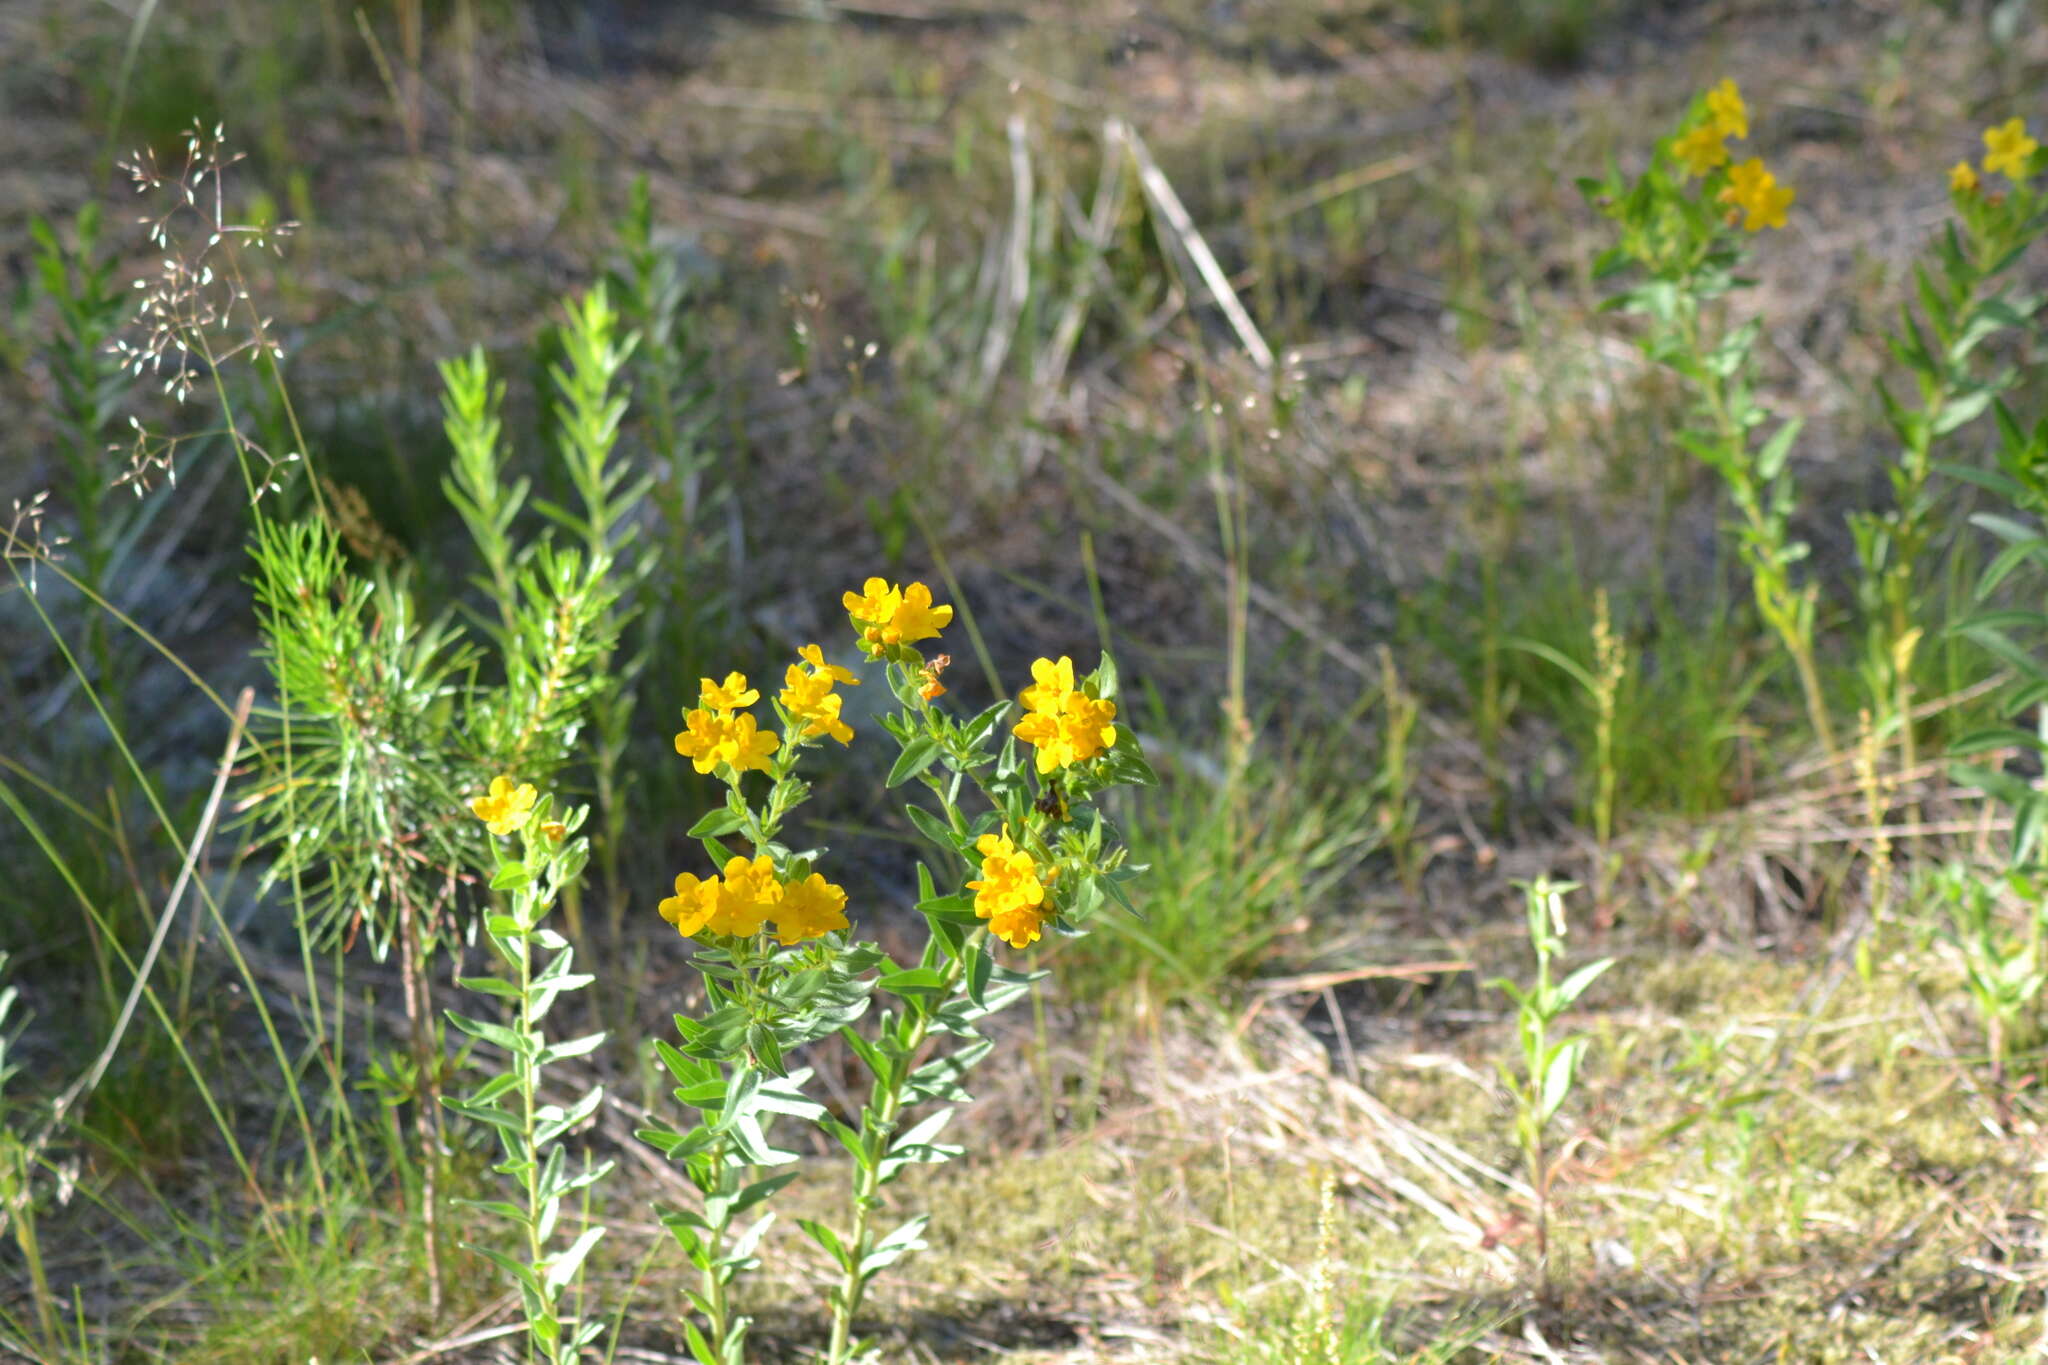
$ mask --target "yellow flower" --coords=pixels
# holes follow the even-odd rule
[[[1045,773],[1091,759],[1115,744],[1115,703],[1092,698],[1075,688],[1072,660],[1064,655],[1056,662],[1041,658],[1032,665],[1034,685],[1025,689],[1020,698],[1028,714],[1012,729],[1016,737],[1037,748],[1037,771]]]
[[[742,713],[731,718],[726,735],[717,750],[717,757],[730,765],[738,772],[766,769],[770,758],[780,749],[780,738],[771,732],[760,732],[753,716]]]
[[[542,823],[539,828],[542,836],[552,842],[558,842],[566,836],[566,827],[565,822],[550,820]]]
[[[821,647],[816,644],[807,644],[799,649],[800,658],[816,673],[827,677],[836,683],[855,686],[860,685],[860,678],[849,669],[827,663],[824,658]]]
[[[1713,121],[1698,125],[1674,141],[1671,149],[1690,176],[1703,176],[1729,160],[1725,142],[1725,134]]]
[[[934,605],[931,591],[924,583],[914,582],[904,590],[903,605],[898,608],[884,632],[884,643],[908,643],[936,637],[952,620],[954,609],[949,605]]]
[[[784,689],[779,693],[778,700],[793,719],[803,723],[804,736],[829,735],[843,744],[849,744],[854,734],[841,718],[843,698],[833,692],[834,685],[842,681],[858,685],[858,680],[849,670],[826,664],[817,645],[809,645],[799,653],[812,668],[808,669],[802,664],[792,664],[786,669]]]
[[[760,732],[756,721],[748,714],[721,715],[705,709],[697,709],[685,713],[686,731],[675,735],[676,752],[691,759],[697,773],[710,773],[721,762],[729,764],[738,772],[766,769],[768,760],[780,748],[780,740],[772,733]]]
[[[470,808],[476,817],[486,822],[491,834],[498,836],[508,835],[520,828],[537,800],[537,790],[530,784],[519,784],[515,787],[510,777],[501,775],[492,779],[487,794],[471,800]]]
[[[782,896],[782,885],[775,877],[772,859],[765,854],[750,861],[742,856],[733,856],[726,865],[713,909],[706,920],[712,932],[744,937],[759,933],[764,921],[775,913]]]
[[[817,873],[812,873],[806,880],[783,884],[780,901],[775,910],[775,933],[779,942],[786,945],[850,927],[844,912],[848,896],[843,888],[829,882]]]
[[[1795,199],[1795,191],[1787,186],[1781,186],[1757,157],[1733,166],[1729,174],[1729,185],[1720,192],[1719,200],[1742,211],[1745,216],[1743,228],[1753,233],[1763,227],[1783,228],[1786,222],[1786,211]]]
[[[786,676],[787,685],[778,697],[794,721],[803,725],[801,733],[806,737],[828,735],[844,745],[850,743],[854,733],[841,717],[844,697],[830,691],[831,679],[806,674],[800,666],[791,665]]]
[[[886,624],[902,604],[902,592],[879,577],[870,577],[865,582],[861,593],[846,592],[842,599],[844,607],[854,619],[869,626],[878,627]]]
[[[1960,195],[1973,193],[1978,189],[1980,181],[1976,171],[1967,161],[1959,161],[1952,168],[1949,175],[1949,181],[1952,193]]]
[[[1029,853],[1019,850],[1008,835],[984,834],[975,845],[983,859],[981,879],[967,883],[975,893],[975,914],[989,921],[991,933],[1018,949],[1038,940],[1042,926],[1053,916],[1044,883],[1054,879],[1057,868],[1040,875]]]
[[[842,603],[861,629],[862,637],[874,654],[883,647],[935,638],[954,616],[951,605],[934,605],[930,588],[918,581],[901,590],[878,577],[866,579],[862,593],[844,593]]]
[[[1985,130],[1982,137],[1988,152],[1983,164],[1986,173],[2002,173],[2015,182],[2025,178],[2027,165],[2040,143],[2027,134],[2024,122],[2015,116],[2002,125]]]
[[[659,902],[659,914],[674,926],[680,935],[688,937],[700,932],[715,914],[719,905],[720,886],[717,877],[702,882],[693,874],[685,873],[677,876],[674,882],[675,896]]]
[[[1028,713],[1057,715],[1064,707],[1067,698],[1075,689],[1074,671],[1071,657],[1063,655],[1056,663],[1042,657],[1030,665],[1034,683],[1020,694],[1020,701]]]
[[[1089,760],[1114,746],[1116,737],[1115,725],[1109,723],[1116,714],[1115,704],[1076,693],[1069,696],[1066,710],[1058,715],[1033,714],[1020,721],[1013,731],[1017,737],[1037,748],[1036,767],[1041,774]]]
[[[1736,84],[1731,78],[1725,78],[1706,93],[1706,104],[1713,126],[1723,137],[1747,138],[1749,130],[1748,111]]]
[[[724,743],[731,721],[703,708],[685,712],[685,731],[674,736],[675,748],[680,755],[691,759],[697,773],[709,773],[720,762],[717,750]]]
[[[723,683],[719,684],[708,678],[700,679],[700,707],[723,713],[728,713],[751,705],[759,699],[759,691],[750,687],[744,674],[735,671],[728,673]]]

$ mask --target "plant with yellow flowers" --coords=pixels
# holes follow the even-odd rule
[[[1595,275],[1604,278],[1633,270],[1639,282],[1609,298],[1608,306],[1643,316],[1647,325],[1639,343],[1646,356],[1679,376],[1689,391],[1692,412],[1677,441],[1719,474],[1734,506],[1736,539],[1762,619],[1781,640],[1797,672],[1811,726],[1829,752],[1835,741],[1813,647],[1817,586],[1794,573],[1809,547],[1790,536],[1789,519],[1795,496],[1787,465],[1800,422],[1787,419],[1763,436],[1772,416],[1755,393],[1753,351],[1761,320],[1730,321],[1728,300],[1745,282],[1738,276],[1750,234],[1786,226],[1796,193],[1756,156],[1738,160],[1728,145],[1750,136],[1749,110],[1733,80],[1724,80],[1694,100],[1674,133],[1658,142],[1648,166],[1632,180],[1613,167],[1604,179],[1581,179],[1581,192],[1620,228],[1620,241],[1597,258]]]
[[[1911,390],[1903,395],[1880,383],[1879,392],[1899,453],[1889,472],[1894,504],[1884,511],[1850,518],[1859,556],[1867,639],[1864,672],[1880,729],[1895,732],[1901,769],[1915,767],[1911,669],[1926,628],[1921,560],[1941,526],[1934,448],[1990,411],[1998,417],[2006,473],[1989,473],[1971,465],[1948,470],[1955,476],[1990,487],[2021,513],[2030,511],[2028,444],[1999,398],[2017,379],[2011,365],[1991,360],[2002,340],[2029,335],[2043,298],[2013,285],[2013,268],[2048,228],[2048,158],[2018,117],[1983,131],[1981,164],[1959,161],[1948,174],[1952,217],[1935,241],[1931,261],[1914,267],[1916,312],[1904,306],[1890,348],[1912,378]],[[1999,624],[1979,620],[1962,627],[2008,659],[2024,659],[2026,652],[2011,650]],[[1985,523],[2008,544],[2023,544],[2031,537],[2008,517]],[[2011,564],[2002,556],[1986,580],[1987,593],[2005,579]]]
[[[2038,642],[2048,630],[2048,607],[2013,605],[1995,595],[2038,589],[2041,567],[2048,562],[2048,416],[2027,424],[1999,396],[2022,378],[2009,364],[1986,372],[1982,344],[2001,332],[2016,333],[2025,345],[2007,348],[2010,355],[2040,356],[2042,294],[2014,288],[2009,273],[2030,247],[2048,235],[2048,153],[2021,119],[2013,118],[1983,132],[1982,172],[1962,162],[1950,174],[1955,217],[1938,250],[1941,279],[1922,281],[1922,304],[1929,322],[1924,332],[1909,325],[1893,345],[1919,381],[1924,401],[1920,409],[1898,409],[1893,422],[1902,435],[1943,435],[1989,405],[1997,428],[1996,469],[1943,464],[1942,471],[1990,490],[2006,503],[2005,511],[1972,518],[2001,541],[2001,551],[1984,570],[1975,594],[1983,609],[1950,627],[1988,649],[2014,672],[2004,714],[2038,713],[2032,729],[2001,725],[1958,738],[1949,749],[1957,757],[2015,748],[2048,754],[2048,666],[2039,657]],[[2012,809],[2008,868],[2037,901],[2048,858],[2043,856],[2043,831],[2048,828],[2048,793],[2020,774],[1958,762],[1955,774]],[[1929,414],[1960,412],[1960,421],[1936,422]],[[1925,397],[1944,399],[1937,409]]]
[[[771,702],[740,672],[703,680],[674,743],[679,754],[726,786],[725,801],[691,827],[709,867],[679,874],[658,913],[691,942],[707,995],[702,1015],[675,1017],[679,1040],[654,1044],[694,1122],[686,1128],[650,1127],[640,1135],[682,1165],[700,1200],[662,1217],[701,1277],[684,1333],[698,1365],[739,1365],[750,1322],[734,1305],[733,1282],[753,1266],[773,1213],[744,1217],[796,1177],[793,1172],[762,1173],[798,1159],[768,1136],[778,1116],[816,1124],[850,1155],[850,1226],[803,1220],[799,1226],[831,1259],[829,1365],[843,1365],[862,1351],[853,1329],[871,1280],[922,1243],[924,1213],[882,1231],[883,1191],[911,1164],[945,1161],[961,1150],[940,1140],[973,1066],[993,1049],[976,1024],[1018,997],[1037,975],[997,963],[993,943],[1026,950],[1049,933],[1077,932],[1110,901],[1130,911],[1125,885],[1138,872],[1093,798],[1112,785],[1156,781],[1129,727],[1118,722],[1116,669],[1106,656],[1094,673],[1078,677],[1071,658],[1037,660],[1016,708],[1007,699],[965,718],[940,705],[948,656],[921,653],[954,618],[925,584],[871,579],[843,596],[858,656],[880,679],[831,660],[817,643],[802,647]],[[929,934],[915,963],[898,962],[857,931],[850,894],[821,871],[825,851],[789,843],[787,821],[810,793],[799,772],[807,752],[823,743],[854,744],[842,690],[882,682],[898,705],[881,723],[898,748],[885,785],[918,784],[929,801],[907,803],[906,815],[939,856],[918,866],[916,903]],[[859,1112],[832,1113],[804,1093],[813,1071],[788,1059],[837,1034],[871,1077]],[[868,1029],[857,1028],[879,995],[890,998]]]
[[[594,978],[570,971],[574,952],[567,939],[544,923],[564,891],[575,884],[589,858],[589,840],[579,833],[589,813],[585,806],[555,818],[552,799],[502,774],[469,807],[490,833],[495,856],[488,887],[505,897],[483,915],[484,934],[506,969],[505,974],[458,978],[459,986],[500,1000],[510,1015],[504,1023],[449,1010],[447,1019],[480,1043],[503,1050],[509,1065],[468,1098],[443,1097],[446,1106],[495,1130],[504,1155],[493,1171],[514,1183],[519,1199],[472,1201],[470,1206],[511,1223],[519,1233],[518,1255],[478,1244],[468,1247],[502,1269],[519,1291],[532,1354],[549,1362],[577,1360],[602,1330],[594,1313],[563,1313],[563,1296],[581,1285],[583,1261],[605,1231],[601,1224],[583,1228],[565,1248],[553,1249],[567,1197],[594,1184],[611,1170],[611,1161],[570,1170],[560,1140],[592,1116],[603,1101],[602,1087],[594,1087],[568,1106],[541,1101],[542,1072],[552,1063],[590,1053],[605,1042],[601,1032],[558,1043],[547,1042],[540,1026],[561,994],[586,986]]]

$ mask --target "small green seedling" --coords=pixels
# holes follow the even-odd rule
[[[1566,930],[1564,898],[1577,884],[1540,879],[1523,885],[1528,934],[1537,959],[1536,978],[1526,989],[1501,976],[1487,984],[1509,995],[1518,1009],[1517,1031],[1522,1053],[1520,1072],[1503,1061],[1499,1072],[1517,1106],[1516,1137],[1523,1151],[1536,1204],[1537,1262],[1542,1295],[1547,1302],[1550,1295],[1548,1248],[1549,1206],[1549,1156],[1545,1138],[1549,1123],[1570,1092],[1588,1040],[1582,1035],[1552,1037],[1552,1026],[1614,961],[1608,957],[1583,966],[1560,982],[1552,981],[1551,960],[1563,951]]]

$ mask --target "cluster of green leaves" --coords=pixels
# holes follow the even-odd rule
[[[468,1247],[498,1265],[517,1286],[533,1346],[549,1362],[576,1360],[601,1332],[601,1322],[590,1313],[565,1321],[560,1299],[580,1279],[585,1258],[606,1230],[601,1224],[584,1228],[565,1249],[551,1251],[566,1197],[593,1185],[611,1171],[612,1161],[593,1166],[586,1155],[580,1170],[570,1172],[561,1139],[589,1119],[603,1101],[603,1088],[595,1085],[568,1106],[541,1101],[542,1074],[550,1064],[588,1054],[605,1042],[603,1031],[551,1044],[540,1027],[561,994],[586,987],[594,977],[571,971],[574,949],[563,936],[543,923],[568,887],[573,886],[589,860],[589,841],[580,832],[589,810],[579,806],[557,823],[551,819],[553,797],[541,797],[519,830],[517,854],[497,843],[489,887],[510,897],[504,908],[483,915],[485,935],[508,974],[460,977],[459,986],[508,1002],[512,1020],[500,1023],[449,1010],[446,1017],[466,1034],[505,1053],[508,1065],[467,1098],[443,1097],[448,1107],[496,1131],[504,1155],[493,1171],[515,1182],[522,1201],[466,1201],[514,1226],[520,1234],[524,1259],[483,1244]]]
[[[700,1207],[663,1210],[661,1219],[701,1277],[701,1289],[685,1292],[706,1325],[684,1319],[686,1339],[699,1365],[740,1365],[752,1320],[733,1309],[729,1290],[735,1278],[761,1264],[754,1252],[776,1217],[767,1212],[735,1235],[733,1222],[797,1177],[794,1171],[755,1179],[755,1167],[791,1165],[799,1154],[772,1145],[767,1131],[779,1115],[816,1122],[825,1110],[803,1096],[802,1087],[812,1074],[806,1067],[778,1076],[753,1067],[725,1068],[714,1058],[695,1058],[657,1038],[655,1050],[677,1083],[674,1094],[679,1103],[702,1117],[681,1131],[660,1125],[643,1129],[638,1134],[679,1164],[700,1195]],[[677,1026],[687,1039],[697,1032],[698,1022],[677,1015]]]
[[[1548,1283],[1548,1212],[1550,1175],[1546,1135],[1551,1120],[1570,1093],[1588,1040],[1582,1035],[1552,1036],[1552,1027],[1598,977],[1612,966],[1614,959],[1602,958],[1578,968],[1560,981],[1552,979],[1552,961],[1564,951],[1566,930],[1564,899],[1577,885],[1540,879],[1524,885],[1526,929],[1536,960],[1536,976],[1526,988],[1507,978],[1494,978],[1487,985],[1506,994],[1515,1004],[1521,1067],[1519,1073],[1505,1061],[1499,1063],[1500,1076],[1516,1103],[1516,1138],[1524,1153],[1537,1203],[1538,1259],[1546,1290]]]
[[[744,1358],[747,1320],[732,1310],[729,1286],[751,1267],[770,1214],[736,1233],[733,1220],[782,1189],[789,1175],[755,1178],[754,1169],[796,1159],[766,1140],[765,1122],[784,1115],[817,1125],[850,1155],[852,1225],[847,1229],[808,1219],[800,1227],[830,1258],[836,1274],[828,1293],[833,1325],[826,1361],[842,1365],[862,1352],[853,1325],[873,1278],[922,1245],[925,1214],[878,1231],[884,1190],[913,1164],[945,1161],[962,1150],[938,1139],[959,1105],[970,1101],[965,1078],[993,1049],[981,1021],[1017,1000],[1038,976],[996,963],[971,890],[944,892],[930,865],[919,863],[917,908],[930,930],[919,959],[908,965],[844,930],[798,944],[704,933],[693,961],[706,981],[706,1011],[699,1017],[676,1016],[679,1043],[656,1042],[680,1103],[700,1116],[690,1128],[650,1127],[641,1136],[684,1165],[701,1206],[666,1212],[662,1218],[703,1278],[687,1336],[698,1365],[735,1365]],[[936,804],[906,803],[907,818],[937,847],[955,886],[979,867],[978,839],[1001,832],[1029,851],[1057,905],[1058,932],[1073,932],[1111,904],[1131,909],[1126,885],[1138,872],[1095,800],[1108,787],[1156,780],[1128,726],[1119,726],[1114,748],[1054,776],[1039,776],[1013,734],[995,741],[1012,703],[1000,702],[969,718],[953,717],[926,697],[923,658],[907,644],[881,651],[898,710],[882,721],[898,745],[887,785],[922,784]],[[814,737],[776,701],[784,744],[767,766],[771,787],[758,802],[747,798],[741,773],[719,764],[728,797],[690,830],[717,867],[736,857],[725,840],[739,835],[789,883],[811,876],[823,850],[795,850],[781,840],[783,822],[810,794],[795,768]],[[809,1069],[788,1070],[788,1055],[837,1033],[871,1077],[859,1115],[834,1115],[802,1096]],[[1116,671],[1108,659],[1079,685],[1094,698],[1115,699]],[[890,997],[869,1034],[857,1028],[878,995]],[[971,818],[961,805],[972,786],[986,807]]]
[[[1969,993],[1984,1028],[1995,1075],[2001,1079],[2014,1029],[2033,1006],[2048,978],[2048,961],[2043,961],[2043,910],[2038,883],[2018,873],[1991,880],[1964,864],[1950,863],[1932,877],[1933,890],[1946,911],[1948,940],[1962,961]],[[2029,910],[2024,932],[2014,934],[1997,913],[2001,890],[2013,893]]]
[[[1762,320],[1730,321],[1728,300],[1751,281],[1739,275],[1747,251],[1714,192],[1727,178],[1719,170],[1702,179],[1687,176],[1671,149],[1677,133],[1658,142],[1652,161],[1632,181],[1612,166],[1604,178],[1579,180],[1580,192],[1619,227],[1620,240],[1597,257],[1593,273],[1601,280],[1634,271],[1640,281],[1611,295],[1604,307],[1640,315],[1647,323],[1637,342],[1644,355],[1683,380],[1692,399],[1690,419],[1673,439],[1718,474],[1736,511],[1734,532],[1761,618],[1779,636],[1798,673],[1810,722],[1826,749],[1834,750],[1833,733],[1813,651],[1818,584],[1798,579],[1797,566],[1810,551],[1788,528],[1797,497],[1787,464],[1801,425],[1790,418],[1761,435],[1773,416],[1757,395],[1754,351]],[[1706,115],[1703,95],[1681,120],[1680,131],[1698,125]]]

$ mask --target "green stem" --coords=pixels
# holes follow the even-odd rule
[[[730,1219],[728,1215],[711,1226],[706,1239],[706,1264],[702,1272],[705,1299],[710,1330],[709,1339],[715,1353],[720,1360],[727,1358],[730,1317],[726,1288],[727,1277],[720,1273],[718,1263]],[[724,1143],[720,1142],[713,1153],[720,1194],[733,1194],[732,1170],[725,1163]]]
[[[845,1243],[849,1263],[832,1298],[833,1321],[826,1365],[846,1365],[853,1320],[860,1306],[869,1277],[860,1272],[861,1263],[871,1250],[872,1216],[877,1205],[882,1161],[902,1107],[902,1092],[916,1056],[929,1035],[934,1010],[920,1005],[899,1067],[895,1068],[891,1082],[886,1087],[878,1077],[871,1093],[871,1103],[863,1116],[862,1138],[872,1133],[881,1135],[870,1160],[859,1164],[854,1187],[854,1221],[851,1238]],[[958,983],[968,955],[979,951],[985,930],[977,930],[964,946],[960,956],[950,958],[943,976],[944,988],[937,998],[945,998]]]
[[[525,1227],[529,1265],[539,1274],[545,1258],[539,1227],[542,1202],[540,1188],[542,1166],[536,1139],[536,1107],[538,1076],[533,1054],[523,1050],[514,1055],[521,1100],[521,1125],[520,1137],[524,1188],[528,1216]],[[516,939],[519,999],[518,1012],[519,1033],[522,1040],[533,1039],[532,1000],[531,934],[534,907],[531,892],[522,891],[521,930]],[[529,1359],[534,1345],[538,1342],[551,1361],[559,1358],[552,1342],[541,1342],[534,1324],[529,1322]],[[552,1304],[544,1304],[544,1310],[552,1314]],[[559,1342],[559,1327],[554,1340]]]
[[[1749,542],[1760,551],[1752,555],[1752,580],[1760,608],[1792,658],[1810,721],[1826,755],[1833,756],[1836,746],[1812,646],[1810,626],[1801,626],[1797,609],[1798,595],[1792,586],[1783,561],[1784,527],[1765,510],[1770,490],[1754,483],[1746,433],[1732,410],[1726,382],[1709,367],[1698,366],[1689,375],[1698,386],[1728,461],[1723,472],[1743,516]],[[1689,310],[1681,327],[1689,355],[1701,354],[1697,310]]]

